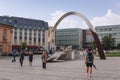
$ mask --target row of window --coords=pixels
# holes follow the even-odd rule
[[[67,37],[69,36],[64,37],[60,36],[62,37],[56,37],[56,40],[76,40],[74,39],[78,40],[80,38],[76,36],[71,36]]]
[[[110,34],[113,36],[118,36],[116,35],[120,36],[120,33],[109,33]],[[98,36],[103,36],[107,34],[107,33],[105,34],[106,33],[102,34],[98,34]]]
[[[100,31],[112,31],[112,28],[103,28],[105,29],[100,29]]]
[[[78,40],[58,40],[55,42],[60,44],[63,43],[63,44],[66,43],[64,44],[71,43],[71,44],[75,43],[73,44],[78,43]]]
[[[14,33],[15,36],[17,36],[17,30],[15,30]],[[27,30],[25,30],[24,35],[27,36],[27,32],[28,34]],[[20,35],[21,37],[22,35],[22,31],[21,29],[19,33]],[[45,31],[43,31],[42,36],[45,37]],[[38,32],[38,37],[40,37],[41,33],[42,32]],[[29,35],[32,36],[32,32],[30,30]],[[37,32],[34,32],[34,36],[35,38],[37,34],[35,33]]]
[[[34,37],[33,39],[35,43],[37,39]],[[21,36],[18,38],[22,40],[22,36]],[[24,37],[24,40],[27,40],[27,37]],[[32,40],[32,37],[29,37],[29,40]],[[38,38],[38,42],[40,42],[40,38]],[[17,36],[15,36],[14,39],[17,39]],[[43,39],[44,41],[44,38]]]
[[[56,32],[56,35],[78,35],[78,33],[74,32]]]
[[[100,32],[107,31],[113,31],[111,32],[115,31],[119,31],[120,29],[120,28],[99,28],[101,29],[97,29],[95,30]]]
[[[22,32],[23,32],[23,31],[24,30],[25,33],[26,32],[27,34],[28,29],[24,29],[21,29],[20,27],[19,31]],[[32,31],[34,31],[36,34],[37,30],[32,30],[30,28],[29,32],[32,33]],[[38,33],[42,33],[40,32],[42,31],[44,35],[45,31],[46,30],[39,30]],[[14,32],[17,32],[19,30],[17,28],[14,28]]]
[[[34,40],[33,44],[36,45],[37,45],[36,38],[34,38]],[[30,46],[32,43],[32,39],[30,37],[29,44]],[[45,43],[45,39],[43,37],[42,42],[44,46]],[[15,46],[17,43],[17,39],[15,39],[14,42]],[[40,37],[38,40],[38,45],[40,45]],[[22,39],[20,39],[20,44],[22,41]],[[27,39],[23,40],[26,42],[27,42]]]

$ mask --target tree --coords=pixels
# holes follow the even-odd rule
[[[113,38],[111,34],[109,34],[104,36],[103,36],[101,40],[102,40],[102,44],[104,49],[107,50],[113,49],[115,46],[115,41],[116,43],[115,38]]]
[[[21,45],[21,49],[25,49],[27,45],[26,42],[22,42]]]
[[[96,44],[94,40],[91,44],[92,45],[92,49],[96,49]]]
[[[120,43],[118,43],[117,46],[118,49],[120,49]]]

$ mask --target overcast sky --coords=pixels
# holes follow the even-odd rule
[[[115,25],[120,24],[120,0],[0,0],[0,16],[6,15],[11,16],[23,17],[27,18],[31,18],[43,20],[48,22],[49,24],[49,26],[53,26],[60,16],[61,16],[65,13],[71,11],[79,12],[83,14],[90,20],[94,27],[96,26],[107,25]],[[75,16],[68,16],[68,17],[64,19],[58,27],[59,28],[89,28],[86,25],[79,17]]]

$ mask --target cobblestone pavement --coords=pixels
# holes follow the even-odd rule
[[[105,60],[101,60],[97,58],[95,58],[95,64],[97,68],[97,70],[93,69],[93,71],[92,78],[87,78],[85,74],[85,67],[83,59],[68,61],[61,62],[57,62],[47,63],[47,69],[42,69],[41,61],[40,59],[40,55],[35,55],[34,57],[33,66],[31,67],[30,68],[28,62],[28,58],[26,55],[24,62],[23,67],[20,67],[19,61],[17,56],[17,61],[13,63],[11,61],[11,57],[4,57],[0,56],[0,80],[120,80],[120,57],[112,58],[108,58]]]

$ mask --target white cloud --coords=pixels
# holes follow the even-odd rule
[[[63,28],[61,29],[66,28],[78,28],[80,25],[80,21],[72,17],[68,17],[64,19],[63,20],[58,27],[59,28]],[[52,17],[52,19],[50,20],[48,20],[49,26],[54,26],[54,25],[59,18],[64,14],[65,14],[65,12],[61,10],[58,10],[53,13],[49,15],[53,16]]]
[[[51,18],[52,17],[49,21],[48,19],[49,26],[54,26],[54,25],[59,18],[64,14],[64,12],[60,10],[59,10],[55,11],[55,12],[50,14]]]
[[[105,15],[101,17],[96,17],[92,19],[94,20],[91,20],[92,24],[95,26],[109,25],[115,25],[120,24],[120,15],[114,13],[109,9]]]
[[[95,17],[91,20],[90,20],[93,26],[95,27],[95,26],[110,25],[115,25],[120,24],[120,15],[114,13],[109,9],[105,15],[101,17]],[[88,30],[88,27],[84,21],[80,21],[80,19],[78,16],[79,19],[75,18],[77,17],[69,16],[71,17],[67,17],[64,19],[63,20],[58,26],[58,28],[79,28],[86,29],[87,28]],[[49,24],[49,26],[54,26],[54,25],[59,18],[64,14],[65,14],[65,12],[61,10],[58,10],[53,13],[49,15],[51,15],[51,19],[49,20],[47,20]]]

